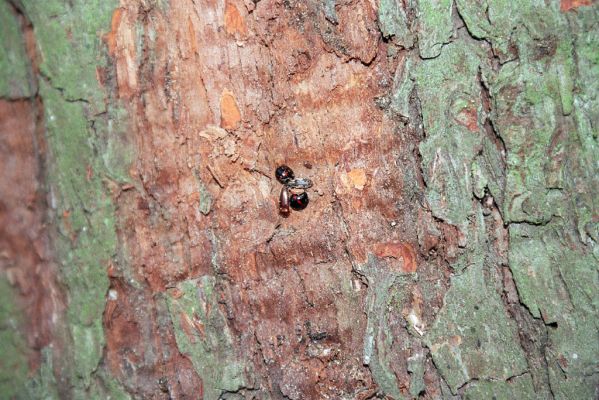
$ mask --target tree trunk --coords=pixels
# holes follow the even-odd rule
[[[591,399],[599,397],[599,6],[590,0],[500,2],[461,0],[224,0],[0,0],[0,364],[0,397],[24,399],[68,398],[219,399],[538,399]],[[279,213],[280,184],[273,173],[283,163],[312,182],[308,207],[285,216]]]

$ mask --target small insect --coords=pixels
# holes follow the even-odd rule
[[[292,169],[285,165],[281,165],[276,169],[275,174],[276,178],[280,183],[285,184],[290,181],[294,179],[294,174],[292,170]]]
[[[304,190],[304,192],[297,194],[292,194],[289,201],[289,204],[292,209],[298,211],[302,210],[306,208],[309,202],[308,194]]]
[[[285,185],[290,188],[295,189],[307,189],[311,187],[313,185],[311,180],[306,178],[299,178],[295,179],[296,178],[289,180]]]
[[[279,203],[279,212],[284,215],[288,215],[290,211],[289,206],[290,208],[290,196],[289,189],[287,186],[283,186],[283,187],[280,194]]]
[[[278,181],[283,184],[279,199],[279,212],[285,216],[289,215],[291,209],[298,211],[305,209],[309,202],[308,194],[305,190],[313,186],[312,180],[305,178],[296,178],[292,169],[285,165],[281,165],[276,169],[275,174]],[[294,190],[302,190],[298,193],[294,192]]]

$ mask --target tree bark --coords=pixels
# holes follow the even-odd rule
[[[599,397],[599,6],[590,0],[536,2],[353,0],[101,0],[0,0],[0,318],[0,392],[3,398],[284,399],[591,399]],[[275,168],[285,163],[297,177],[312,179],[307,209],[281,216]]]

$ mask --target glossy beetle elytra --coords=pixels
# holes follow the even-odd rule
[[[276,169],[275,174],[276,178],[280,183],[285,184],[290,181],[294,179],[294,173],[292,169],[285,165],[281,165]]]
[[[293,193],[290,198],[289,202],[290,206],[293,210],[299,211],[305,209],[307,206],[309,202],[308,194],[304,190],[304,192],[297,194]]]
[[[289,190],[287,186],[283,186],[283,187],[280,194],[279,203],[279,212],[284,215],[288,215],[290,211],[290,195]]]

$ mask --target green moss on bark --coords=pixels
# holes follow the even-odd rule
[[[461,227],[465,227],[468,217],[473,214],[471,200],[473,191],[471,177],[470,166],[480,147],[482,136],[479,132],[479,121],[482,117],[482,107],[480,103],[481,89],[477,76],[480,64],[481,52],[479,48],[458,42],[447,45],[437,58],[419,64],[413,73],[419,98],[426,99],[421,103],[423,123],[427,138],[420,144],[424,174],[427,185],[427,199],[435,216]]]
[[[418,1],[417,16],[418,20],[417,25],[418,40],[420,56],[425,59],[438,57],[441,52],[443,45],[450,42],[450,38],[453,32],[452,13],[452,0],[440,0],[436,1]]]
[[[497,284],[482,278],[485,270],[501,262],[490,254],[488,233],[482,227],[476,199],[491,195],[509,231],[509,263],[522,304],[542,324],[547,324],[548,347],[538,347],[545,360],[552,393],[558,398],[592,398],[597,379],[590,360],[599,358],[597,278],[599,230],[597,219],[599,194],[599,93],[599,6],[581,7],[570,13],[560,11],[558,1],[549,4],[526,1],[515,6],[508,1],[476,2],[458,0],[455,5],[468,33],[457,19],[451,20],[451,10],[441,2],[416,4],[420,57],[410,57],[399,73],[391,98],[391,112],[419,121],[409,110],[415,88],[422,111],[424,139],[420,146],[428,204],[434,216],[458,227],[464,236],[462,248],[452,266],[460,274],[453,277],[442,309],[427,337],[435,363],[454,393],[464,384],[463,394],[469,398],[531,398],[549,388],[533,388],[526,371],[527,363],[519,344],[517,331],[497,292]],[[385,32],[400,32],[401,18],[385,8],[381,22]],[[484,342],[493,337],[490,348]]]
[[[539,398],[533,386],[532,380],[529,374],[516,377],[507,381],[478,381],[471,384],[464,390],[463,399],[468,400],[488,399],[503,400],[511,400],[515,399],[524,400],[535,400]]]
[[[378,263],[374,256],[370,255],[368,263],[360,268],[359,272],[368,278],[369,286],[366,302],[367,323],[364,340],[364,350],[363,363],[369,367],[376,382],[384,392],[396,399],[404,399],[396,380],[395,375],[390,364],[393,361],[389,359],[390,348],[393,344],[393,336],[385,334],[389,329],[388,311],[394,307],[393,300],[399,288],[392,289],[396,279],[400,279],[399,274],[388,271],[386,267]]]
[[[89,142],[90,134],[84,108],[85,103],[65,101],[60,91],[42,81],[40,93],[44,101],[48,144],[51,151],[51,159],[49,164],[48,179],[51,189],[51,204],[56,213],[60,235],[55,244],[60,263],[61,279],[67,286],[69,295],[67,317],[73,344],[70,350],[73,364],[72,378],[85,387],[89,386],[91,373],[96,367],[100,359],[104,342],[104,337],[101,318],[105,307],[105,296],[109,283],[106,271],[116,246],[116,238],[112,204],[102,185],[101,176],[97,173],[90,178],[87,171],[100,169]]]
[[[96,114],[105,110],[105,94],[97,80],[97,69],[106,66],[105,50],[101,35],[109,31],[112,14],[119,4],[116,0],[75,0],[71,1],[55,0],[40,1],[30,0],[23,0],[25,11],[33,25],[36,39],[41,58],[40,73],[50,81],[53,87],[61,90],[65,100],[73,101],[79,99],[87,102],[91,113]]]
[[[220,312],[217,295],[215,291],[215,277],[205,276],[198,279],[185,281],[177,285],[177,292],[172,292],[168,300],[168,310],[174,326],[177,345],[181,352],[189,357],[198,375],[202,377],[204,390],[205,399],[216,399],[224,392],[228,391],[233,392],[245,386],[245,369],[235,353],[233,346],[233,339],[227,325],[225,316]]]
[[[20,308],[15,302],[17,295],[4,276],[0,276],[0,392],[2,397],[6,399],[23,397],[24,384],[27,380],[29,371],[28,364],[28,360],[29,350],[23,336],[22,314]]]
[[[54,0],[42,2],[24,0],[23,4],[25,16],[32,22],[40,58],[40,94],[44,108],[46,135],[49,151],[47,178],[50,190],[50,206],[58,234],[54,241],[56,254],[60,267],[60,278],[68,290],[66,322],[69,337],[59,368],[72,387],[71,395],[75,398],[85,398],[99,389],[97,381],[92,376],[102,356],[104,341],[102,318],[108,286],[107,268],[115,252],[116,240],[113,203],[105,184],[107,179],[124,179],[129,158],[126,146],[122,146],[123,114],[118,108],[106,108],[105,101],[107,95],[97,80],[97,69],[105,66],[104,47],[101,36],[108,31],[113,10],[119,5],[116,1],[65,1]]]
[[[378,18],[380,30],[384,38],[389,38],[399,45],[405,48],[411,48],[414,44],[414,38],[410,30],[409,22],[404,8],[398,0],[381,0],[378,11]]]
[[[426,340],[436,364],[452,391],[457,394],[457,389],[472,379],[502,381],[525,372],[527,368],[526,358],[519,344],[517,328],[504,307],[500,295],[495,288],[498,284],[491,279],[492,273],[485,273],[482,261],[469,267],[461,274],[452,278],[450,288],[445,297],[444,306],[431,329],[426,336]]]
[[[31,97],[35,91],[32,78],[32,71],[26,53],[24,40],[21,27],[11,7],[5,0],[0,3],[0,97],[7,98],[24,98]]]

